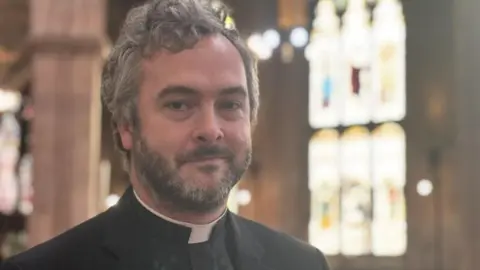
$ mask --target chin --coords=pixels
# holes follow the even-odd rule
[[[180,177],[184,183],[185,186],[189,187],[189,189],[206,190],[218,189],[221,186],[223,186],[226,178],[225,174],[220,170],[210,173],[206,173],[197,169],[189,170],[184,173],[180,173]]]
[[[223,175],[217,174],[219,173],[211,174],[195,173],[189,178],[184,178],[190,183],[202,189],[205,188],[213,188],[217,187],[220,183],[222,183],[224,178]]]

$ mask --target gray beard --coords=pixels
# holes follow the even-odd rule
[[[235,155],[231,152],[231,157],[228,161],[228,172],[214,188],[203,188],[187,184],[190,179],[182,179],[176,169],[171,167],[165,157],[158,153],[150,149],[144,139],[139,136],[134,136],[135,142],[132,152],[132,159],[137,178],[148,190],[156,203],[163,203],[168,205],[173,211],[182,212],[209,213],[226,204],[231,189],[236,185],[247,169],[251,161],[251,149],[247,149],[246,158],[241,162],[235,162]],[[207,165],[200,169],[206,172],[213,169]],[[204,151],[199,151],[196,153],[207,153],[209,149],[203,149]]]

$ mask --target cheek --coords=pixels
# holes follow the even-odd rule
[[[227,143],[231,144],[232,149],[237,152],[241,152],[245,150],[245,148],[250,148],[252,144],[251,139],[251,129],[249,124],[247,125],[239,125],[236,127],[229,130],[225,134],[225,138],[227,142]]]
[[[161,115],[156,115],[152,114],[147,117],[143,120],[141,127],[141,132],[143,137],[147,142],[150,148],[167,159],[173,160],[176,155],[180,152],[182,148],[185,144],[185,132],[181,126],[175,125],[168,121],[164,119]]]

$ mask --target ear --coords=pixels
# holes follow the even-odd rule
[[[127,124],[122,124],[117,127],[121,141],[122,145],[125,150],[131,150],[133,145],[132,130],[131,126]]]

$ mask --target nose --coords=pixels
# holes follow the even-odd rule
[[[219,124],[219,120],[216,114],[214,108],[210,109],[206,109],[202,111],[201,116],[197,118],[197,125],[193,135],[195,140],[199,143],[206,144],[214,143],[223,139],[224,134]]]

